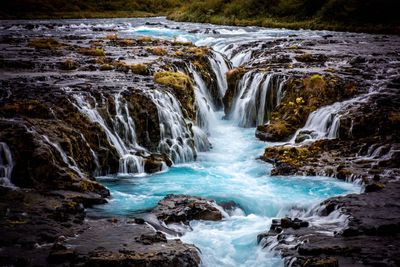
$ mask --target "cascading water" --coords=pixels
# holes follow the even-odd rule
[[[174,163],[182,163],[195,160],[196,156],[196,152],[192,135],[188,127],[188,123],[184,118],[178,101],[170,92],[162,92],[155,90],[146,92],[151,98],[157,107],[159,122],[160,120],[160,142],[158,148],[160,152],[165,153],[170,156],[170,157]]]
[[[106,121],[100,114],[97,108],[97,102],[95,98],[91,96],[77,93],[73,93],[73,97],[75,101],[74,105],[76,106],[81,113],[85,115],[90,121],[99,125],[106,135],[109,142],[116,150],[120,157],[119,168],[119,173],[144,173],[144,162],[143,158],[134,154],[135,152],[144,150],[136,144],[136,140],[133,120],[130,115],[127,108],[127,103],[121,103],[121,91],[114,96],[116,114],[114,118],[110,118],[112,122],[112,125],[107,125]],[[69,88],[65,88],[66,91],[69,91]]]
[[[12,184],[11,180],[11,176],[14,165],[12,155],[10,149],[6,143],[4,142],[0,142],[0,185],[12,188],[16,187]]]
[[[70,157],[68,157],[64,150],[61,147],[58,143],[50,141],[50,140],[47,135],[42,135],[42,136],[46,143],[47,143],[57,150],[63,161],[69,168],[73,170],[82,178],[84,177],[84,175],[79,168],[76,163],[74,159]]]
[[[221,221],[216,222],[202,221],[192,221],[190,229],[180,238],[185,242],[195,244],[201,251],[202,266],[283,266],[280,256],[257,245],[256,236],[269,228],[272,218],[293,215],[293,210],[301,210],[303,215],[315,216],[311,223],[319,224],[321,220],[316,216],[312,207],[317,203],[331,196],[361,191],[359,186],[324,177],[273,177],[269,176],[270,166],[254,159],[265,147],[265,143],[254,139],[254,128],[240,128],[236,125],[249,127],[264,123],[269,119],[269,113],[275,105],[280,104],[285,76],[262,73],[246,74],[233,107],[235,111],[231,121],[222,120],[222,113],[216,113],[206,86],[199,75],[192,66],[189,71],[195,82],[195,90],[198,125],[187,126],[192,123],[184,121],[179,106],[174,97],[155,91],[148,91],[157,106],[162,130],[160,145],[160,150],[170,153],[172,148],[177,162],[184,162],[183,158],[189,159],[195,150],[185,150],[193,141],[198,151],[205,151],[210,147],[205,130],[208,134],[214,148],[208,152],[199,152],[197,161],[177,165],[165,172],[132,179],[128,176],[123,180],[110,176],[98,178],[111,190],[113,197],[107,205],[103,205],[90,212],[94,215],[131,215],[136,212],[140,213],[155,206],[167,194],[185,194],[212,198],[218,202],[234,200],[238,205],[236,211],[228,215]],[[231,35],[239,34],[229,41],[208,37],[203,39],[195,34],[189,34],[182,30],[142,26],[128,32],[165,38],[194,41],[203,45],[209,45],[232,61],[234,66],[242,65],[250,59],[253,53],[252,48],[238,47],[241,33],[236,32]],[[214,70],[221,97],[226,89],[226,82],[221,59],[216,54],[209,61]],[[106,128],[108,127],[101,119],[96,117],[95,107],[85,104],[81,108]],[[122,146],[116,136],[109,135],[112,144]],[[336,218],[339,226],[344,218]],[[248,36],[253,41],[255,36]],[[227,32],[220,34],[231,34]]]
[[[212,125],[214,125],[216,121],[215,111],[216,109],[213,104],[212,98],[207,87],[205,83],[193,66],[189,66],[189,71],[193,76],[195,84],[195,100],[197,109],[196,114],[199,127],[209,133],[211,129]]]
[[[225,77],[226,71],[227,73],[230,68],[229,64],[230,65],[220,53],[213,51],[212,50],[212,55],[209,59],[212,69],[216,76],[219,90],[219,95],[220,99],[222,99],[227,89],[227,82]]]
[[[250,71],[243,76],[238,85],[237,94],[234,101],[234,108],[231,115],[232,119],[238,122],[238,125],[242,127],[252,127],[264,124],[264,123],[270,119],[272,109],[279,103],[282,96],[282,89],[283,85],[286,80],[285,76],[278,74],[272,74],[255,71]]]
[[[290,143],[294,143],[299,142],[306,140],[313,140],[326,138],[329,139],[334,139],[339,138],[340,119],[343,114],[344,110],[351,105],[355,103],[365,102],[372,95],[376,93],[376,92],[361,95],[352,99],[341,102],[337,102],[331,105],[325,106],[318,109],[311,113],[308,118],[304,127],[303,127],[296,132],[290,141]]]

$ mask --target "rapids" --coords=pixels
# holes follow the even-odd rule
[[[218,118],[209,138],[213,146],[212,151],[199,153],[197,162],[178,165],[164,172],[147,176],[99,177],[99,180],[111,190],[112,198],[108,204],[99,206],[91,212],[93,216],[113,216],[117,215],[128,216],[134,216],[154,207],[158,201],[168,194],[186,194],[211,198],[219,202],[233,200],[241,207],[225,217],[221,222],[192,221],[192,231],[187,232],[181,239],[185,242],[195,244],[202,252],[202,265],[207,266],[279,266],[283,264],[279,256],[270,251],[262,251],[261,247],[257,245],[256,236],[269,228],[272,218],[289,215],[295,212],[306,216],[307,211],[312,209],[314,205],[331,196],[359,192],[361,188],[354,184],[342,182],[332,178],[320,177],[273,177],[269,176],[270,167],[263,162],[255,159],[264,149],[265,143],[254,139],[254,128],[239,128],[234,121],[221,120],[222,113],[218,113]],[[312,216],[316,223],[321,223],[319,216]],[[343,226],[344,220],[338,220],[338,227]]]
[[[255,158],[263,153],[266,143],[257,140],[254,136],[255,128],[242,128],[238,126],[254,127],[265,122],[264,111],[268,113],[280,101],[281,91],[280,81],[276,83],[274,92],[269,92],[272,82],[272,77],[262,74],[248,75],[243,78],[241,97],[236,100],[232,120],[223,120],[223,112],[216,112],[206,88],[198,74],[189,66],[195,82],[199,127],[195,126],[194,131],[204,135],[200,128],[209,134],[208,139],[212,145],[211,151],[201,152],[201,147],[208,147],[203,138],[196,142],[199,151],[196,161],[178,164],[162,172],[150,175],[120,175],[97,177],[100,181],[110,189],[112,197],[108,204],[99,206],[89,212],[93,216],[135,216],[143,213],[152,208],[167,194],[184,194],[214,199],[218,203],[225,201],[234,201],[240,208],[225,214],[225,218],[220,222],[192,221],[190,231],[184,230],[184,235],[180,237],[182,241],[194,244],[201,250],[202,266],[283,266],[283,260],[270,249],[262,249],[257,243],[257,234],[267,230],[273,218],[294,214],[298,217],[307,217],[311,224],[322,224],[326,223],[313,212],[313,207],[326,198],[337,195],[360,192],[360,186],[325,177],[270,177],[271,166]],[[215,30],[213,37],[200,30],[190,32],[183,29],[173,29],[160,26],[139,26],[122,28],[121,33],[136,36],[144,35],[154,37],[196,42],[197,45],[210,45],[216,51],[212,65],[217,76],[221,98],[226,90],[226,81],[223,77],[229,66],[223,62],[222,54],[230,60],[233,67],[242,64],[250,59],[252,50],[246,49],[237,54],[235,50],[239,42],[253,40],[256,33],[234,28]],[[291,31],[264,31],[264,36],[257,31],[258,35],[267,38],[290,34]],[[344,227],[346,218],[331,218],[334,222],[334,228]],[[275,104],[265,99],[267,95],[273,95]],[[262,102],[256,102],[261,94]],[[169,238],[179,238],[170,234]],[[245,83],[253,84],[245,87]],[[310,34],[304,30],[303,34]]]
[[[240,208],[225,214],[224,220],[218,222],[192,221],[189,229],[180,237],[169,235],[169,238],[180,238],[183,242],[195,244],[201,251],[202,265],[211,267],[224,266],[283,266],[283,260],[270,248],[263,249],[257,243],[257,234],[268,230],[273,218],[286,216],[306,217],[311,224],[320,225],[328,222],[316,215],[315,206],[323,200],[332,196],[360,192],[360,186],[326,177],[282,177],[270,176],[271,166],[256,159],[269,144],[257,140],[254,136],[255,126],[267,122],[273,107],[278,104],[282,95],[281,88],[285,78],[264,73],[246,74],[241,82],[240,95],[235,101],[231,120],[224,120],[222,112],[217,110],[200,76],[189,66],[188,70],[195,82],[198,125],[192,125],[193,136],[187,130],[177,100],[171,95],[157,92],[147,92],[156,105],[163,126],[159,146],[160,151],[169,153],[175,164],[172,168],[166,168],[161,172],[150,175],[144,174],[142,159],[138,154],[144,150],[136,142],[135,129],[141,125],[134,125],[124,102],[119,99],[120,93],[115,94],[116,115],[111,120],[113,125],[107,126],[103,118],[92,104],[90,95],[73,94],[76,107],[92,121],[99,124],[120,156],[120,174],[97,177],[99,181],[109,188],[112,196],[109,202],[88,211],[92,217],[119,216],[133,217],[149,210],[168,194],[184,194],[214,199],[218,203],[225,201],[234,201]],[[245,45],[252,42],[286,37],[294,34],[314,38],[324,35],[326,31],[298,31],[252,27],[246,28],[171,22],[163,18],[139,19],[79,20],[62,21],[48,30],[55,36],[60,32],[93,37],[101,34],[91,29],[98,28],[115,30],[120,37],[145,36],[181,41],[190,41],[200,46],[207,45],[213,48],[213,57],[209,59],[217,80],[220,99],[227,89],[225,73],[231,66],[239,66],[249,61],[258,46]],[[6,144],[0,142],[0,180],[5,184],[9,179],[8,174],[12,168],[12,160]],[[331,232],[345,226],[346,217],[328,218]],[[310,119],[306,126],[312,128],[325,118],[314,116],[319,120]],[[66,156],[62,157],[70,168],[75,168],[74,162]],[[19,31],[18,27],[8,29],[5,21],[2,30]],[[196,152],[188,145],[193,137],[195,144]],[[315,129],[321,132],[328,131],[328,121],[323,129]],[[327,110],[322,115],[330,117],[332,113]],[[59,145],[48,140],[58,151]],[[336,135],[332,129],[331,139]],[[41,21],[45,26],[47,21]]]

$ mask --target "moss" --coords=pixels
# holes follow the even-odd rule
[[[63,46],[64,45],[56,40],[57,39],[51,38],[35,38],[30,41],[28,45],[31,47],[38,49],[50,49],[52,50],[57,49]]]
[[[95,191],[95,188],[92,182],[88,180],[81,180],[79,183],[79,187],[82,191],[87,192],[91,192]]]
[[[145,49],[150,53],[155,55],[162,56],[166,55],[168,53],[166,49],[162,47],[153,47]]]
[[[129,66],[129,65],[122,61],[116,60],[118,61],[113,61],[112,64],[115,68],[118,71],[129,72],[130,67]]]
[[[79,65],[79,63],[72,59],[66,59],[65,61],[61,63],[60,68],[60,69],[65,70],[72,70],[76,69]]]
[[[379,191],[385,188],[385,185],[383,183],[375,182],[374,183],[366,185],[365,190],[365,192],[369,193],[370,192],[374,192]]]
[[[263,157],[265,159],[275,159],[281,162],[285,163],[289,165],[293,168],[299,168],[303,165],[307,158],[317,155],[322,149],[318,141],[315,144],[307,146],[300,147],[284,146],[278,146],[270,147],[266,148]]]
[[[100,70],[102,71],[106,71],[114,69],[112,68],[114,67],[110,64],[103,64],[100,66]]]
[[[155,82],[172,88],[176,90],[185,90],[191,87],[192,87],[191,81],[189,77],[185,74],[180,72],[166,71],[164,72],[159,72],[155,73],[154,78]]]
[[[143,64],[133,64],[129,66],[131,67],[130,68],[133,73],[141,75],[148,75],[150,72],[147,65]]]
[[[193,46],[193,43],[189,42],[179,41],[174,40],[176,41],[173,41],[172,45],[179,46]]]
[[[185,74],[181,72],[167,71],[159,72],[154,74],[154,79],[156,83],[164,85],[169,87],[173,89],[174,93],[182,105],[183,106],[185,115],[190,118],[195,119],[195,115],[194,100],[195,98],[194,93],[194,89],[190,78]]]
[[[189,56],[202,57],[208,54],[209,53],[209,49],[206,47],[201,47],[194,46],[190,47],[187,47],[184,51],[184,53],[188,54]]]
[[[77,52],[84,55],[89,56],[93,56],[100,57],[105,56],[105,52],[103,48],[91,47],[89,48],[79,48]]]
[[[306,53],[303,54],[295,56],[295,58],[297,61],[304,62],[311,62],[313,61],[313,57],[312,54]]]
[[[144,36],[139,38],[138,37],[138,42],[141,43],[151,43],[155,41],[156,40],[150,37]]]
[[[117,41],[119,38],[117,34],[113,33],[111,34],[107,34],[105,38],[106,39],[112,41]]]

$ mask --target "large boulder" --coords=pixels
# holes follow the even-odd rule
[[[193,197],[185,195],[174,195],[172,194],[167,196],[162,200],[158,204],[151,212],[156,215],[158,219],[167,223],[179,223],[181,222],[186,224],[193,220],[206,220],[217,221],[223,218],[221,211],[217,208],[214,202],[208,199],[197,197]]]

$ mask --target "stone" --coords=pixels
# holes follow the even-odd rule
[[[222,219],[222,213],[213,205],[213,201],[203,198],[189,196],[183,195],[168,195],[163,199],[158,204],[151,212],[156,215],[158,219],[167,223],[179,223],[181,222],[187,224],[192,220],[206,220],[217,221]]]

